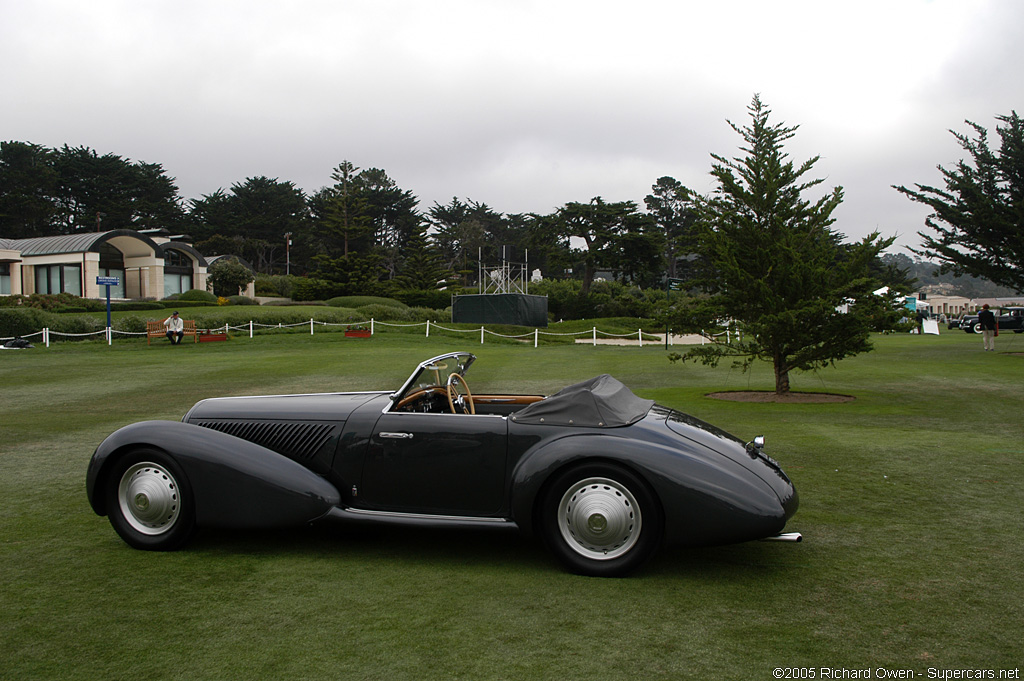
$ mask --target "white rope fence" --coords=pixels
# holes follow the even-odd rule
[[[598,337],[618,339],[636,339],[641,348],[644,344],[644,334],[641,328],[634,332],[619,334],[602,331],[593,326],[591,330],[563,333],[541,331],[537,327],[531,332],[514,335],[508,335],[489,330],[484,326],[471,329],[450,328],[431,321],[415,323],[391,323],[378,321],[373,318],[360,322],[337,323],[318,321],[312,318],[308,322],[268,324],[257,323],[251,320],[246,324],[234,327],[227,323],[223,326],[204,330],[209,334],[227,334],[231,331],[246,333],[252,339],[256,330],[288,329],[308,327],[310,335],[314,335],[316,326],[327,327],[345,327],[346,332],[368,332],[369,337],[375,335],[380,327],[407,328],[425,326],[425,337],[429,338],[432,330],[463,334],[478,334],[483,345],[487,335],[526,342],[532,337],[534,348],[539,347],[540,336],[563,337],[577,337],[590,336],[592,346],[598,346]],[[146,332],[121,331],[108,327],[102,330],[85,333],[64,333],[45,328],[40,331],[20,337],[26,340],[40,335],[45,346],[49,348],[51,340],[63,338],[80,338],[90,336],[103,336],[108,345],[112,345],[114,335],[127,336],[147,336]],[[726,343],[731,341],[729,330],[718,334],[701,333],[701,344],[720,336],[726,336]],[[648,345],[660,342],[651,338],[653,334],[648,333]],[[0,338],[1,343],[16,337]],[[672,344],[671,334],[667,343]]]

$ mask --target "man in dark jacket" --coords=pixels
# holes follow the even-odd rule
[[[984,351],[994,351],[994,338],[998,333],[998,326],[996,318],[994,314],[989,308],[989,304],[984,304],[981,311],[979,312],[978,321],[980,327],[982,331]]]

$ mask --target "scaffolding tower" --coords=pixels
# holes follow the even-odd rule
[[[520,263],[510,262],[507,257],[509,246],[501,246],[502,262],[500,266],[484,266],[482,258],[482,248],[478,250],[479,284],[479,295],[510,294],[528,295],[529,270],[528,265],[528,251],[524,249],[524,262]]]

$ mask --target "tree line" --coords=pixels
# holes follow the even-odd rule
[[[521,262],[528,251],[531,269],[539,269],[545,278],[580,278],[585,294],[599,273],[633,285],[659,288],[665,274],[676,277],[680,259],[691,251],[693,222],[686,208],[681,185],[669,176],[656,180],[643,210],[633,201],[609,202],[600,197],[568,203],[548,215],[499,213],[483,202],[459,198],[421,210],[418,198],[378,168],[361,169],[345,159],[331,172],[331,184],[308,196],[292,182],[259,175],[186,202],[160,164],[144,163],[82,147],[47,148],[26,142],[0,142],[0,237],[14,239],[105,230],[162,228],[190,235],[201,253],[240,255],[260,273],[305,275],[331,282],[346,292],[373,294],[391,287],[433,289],[454,283],[477,286],[477,261],[497,265],[504,257]]]

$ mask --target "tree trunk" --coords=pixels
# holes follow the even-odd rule
[[[774,362],[775,378],[775,391],[778,396],[790,393],[790,384],[787,366],[782,362],[781,358],[775,358]]]
[[[589,294],[591,286],[596,274],[596,267],[591,262],[587,261],[584,267],[584,275],[582,281],[581,292],[581,296],[585,296]]]

